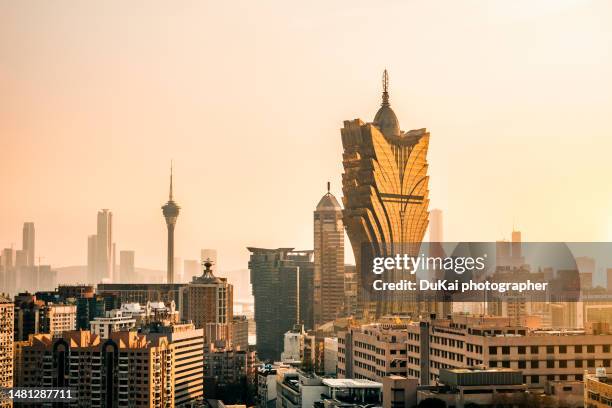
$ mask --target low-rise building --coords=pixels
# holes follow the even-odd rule
[[[125,331],[136,327],[136,319],[129,313],[124,314],[123,310],[112,310],[105,313],[105,317],[97,317],[90,322],[90,325],[92,334],[98,335],[105,339],[109,338],[111,333],[116,332]]]
[[[441,369],[440,374],[439,385],[418,387],[417,396],[417,405],[425,400],[431,399],[444,401],[447,407],[463,408],[469,404],[476,404],[482,406],[495,406],[499,404],[503,406],[525,406],[527,386],[523,382],[522,374],[519,370],[507,369]]]
[[[586,373],[584,381],[584,408],[607,408],[612,406],[612,376],[607,375],[605,368],[601,368],[596,370],[595,374]]]
[[[288,370],[277,374],[277,397],[276,408],[308,408],[313,407],[317,408],[346,407],[380,407],[382,402],[382,384],[373,381],[360,379],[334,379],[320,377],[312,373],[306,373],[299,370]]]
[[[277,374],[293,369],[288,365],[280,363],[276,363],[272,364],[266,364],[259,367],[256,374],[257,398],[257,404],[258,408],[272,408],[276,407],[277,393],[277,387],[276,382]]]

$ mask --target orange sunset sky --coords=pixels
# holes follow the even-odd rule
[[[119,249],[135,249],[137,266],[164,269],[166,230],[160,207],[167,199],[169,162],[175,161],[175,197],[182,209],[176,229],[177,257],[197,259],[201,247],[218,248],[220,270],[247,268],[247,246],[312,248],[312,213],[329,180],[338,199],[341,195],[342,149],[339,130],[344,120],[358,117],[371,122],[380,102],[380,76],[385,67],[389,69],[391,102],[404,130],[426,127],[432,132],[429,156],[431,207],[444,210],[446,239],[450,241],[507,239],[514,223],[532,241],[604,241],[612,238],[612,2],[571,0],[455,1],[179,1],[61,1],[0,0],[0,247],[21,246],[21,225],[25,220],[36,223],[37,251],[43,262],[59,266],[86,264],[87,235],[95,232],[96,210],[107,207],[114,212],[114,238]]]

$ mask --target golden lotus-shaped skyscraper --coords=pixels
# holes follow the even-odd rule
[[[363,264],[373,256],[394,256],[400,254],[417,255],[428,224],[428,166],[426,157],[429,143],[429,133],[424,129],[401,132],[397,117],[389,105],[388,78],[386,69],[383,76],[383,89],[382,104],[372,123],[365,123],[359,119],[345,122],[341,132],[344,151],[343,158],[343,219],[353,250],[357,266],[359,309],[364,316],[375,317],[387,314],[419,312],[415,295],[410,293],[394,294],[387,292],[376,292],[372,290],[372,282],[376,279],[387,281],[398,281],[402,279],[415,279],[408,271],[390,271],[380,276],[372,274],[371,265]]]

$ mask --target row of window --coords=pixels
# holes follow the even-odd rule
[[[545,351],[548,354],[555,354],[556,352],[560,354],[567,354],[572,346],[574,353],[595,353],[598,349],[604,353],[610,353],[612,347],[608,344],[602,345],[585,345],[587,346],[579,345],[569,346],[565,345],[555,346],[551,345],[547,346],[513,346],[518,354],[527,354],[527,350],[531,354],[537,354],[541,351]],[[489,354],[492,355],[500,354],[507,355],[511,354],[511,346],[489,346]],[[468,343],[468,352],[469,348],[470,345]]]

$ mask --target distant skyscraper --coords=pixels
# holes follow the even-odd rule
[[[315,327],[341,316],[344,310],[344,228],[342,220],[342,209],[336,198],[330,193],[328,184],[328,191],[320,200],[314,212],[314,258],[313,317]]]
[[[278,361],[282,352],[284,333],[292,329],[298,321],[304,321],[305,326],[312,325],[312,304],[314,264],[313,260],[313,251],[295,251],[291,248],[268,249],[249,247],[251,254],[249,263],[250,277],[255,305],[255,320],[257,327],[256,335],[257,353],[262,361],[270,360]]]
[[[16,255],[16,251],[12,248],[6,248],[2,250],[1,262],[1,266],[4,272],[4,286],[1,288],[3,292],[6,292],[13,295],[16,291],[18,283],[18,277],[17,272],[15,267]]]
[[[26,252],[27,262],[27,266],[31,266],[35,264],[35,228],[33,222],[25,222],[23,226],[22,249]]]
[[[218,265],[217,250],[215,249],[201,249],[201,262],[206,262],[204,261],[210,260],[212,264],[213,264],[212,269],[215,274],[219,269]]]
[[[428,224],[428,166],[426,157],[429,143],[429,134],[425,128],[402,132],[397,118],[389,103],[388,77],[385,69],[383,76],[382,106],[376,114],[373,123],[365,123],[359,119],[345,122],[341,132],[344,151],[343,158],[343,189],[344,221],[356,260],[359,296],[359,307],[361,314],[378,316],[391,313],[416,313],[418,308],[413,293],[407,294],[373,293],[371,289],[372,281],[381,278],[370,273],[367,265],[362,265],[362,255],[368,258],[372,256],[391,256],[398,254],[417,255]],[[381,277],[386,281],[397,282],[403,279],[415,279],[404,271],[393,270]]]
[[[121,250],[120,253],[120,258],[119,275],[118,279],[115,279],[115,283],[127,282],[134,278],[135,270],[135,252],[130,250]]]
[[[173,267],[174,279],[174,283],[179,283],[183,281],[183,266],[182,259],[179,257],[174,257]]]
[[[111,282],[112,280],[112,269],[113,261],[112,257],[113,253],[112,248],[113,243],[112,236],[112,212],[106,208],[98,212],[97,219],[96,249],[95,254],[95,281],[90,283]]]
[[[200,274],[201,267],[201,263],[197,260],[184,260],[183,271],[183,278],[185,281],[189,281]]]
[[[97,239],[97,235],[88,235],[87,256],[87,275],[88,283],[93,285],[97,284],[96,267]]]
[[[443,233],[443,214],[442,210],[438,209],[432,209],[429,214],[430,221],[429,226],[429,241],[431,242],[440,243],[444,242]]]
[[[171,165],[170,177],[169,200],[162,208],[167,227],[167,283],[174,283],[174,231],[180,208],[173,199],[173,180],[172,167]]]

